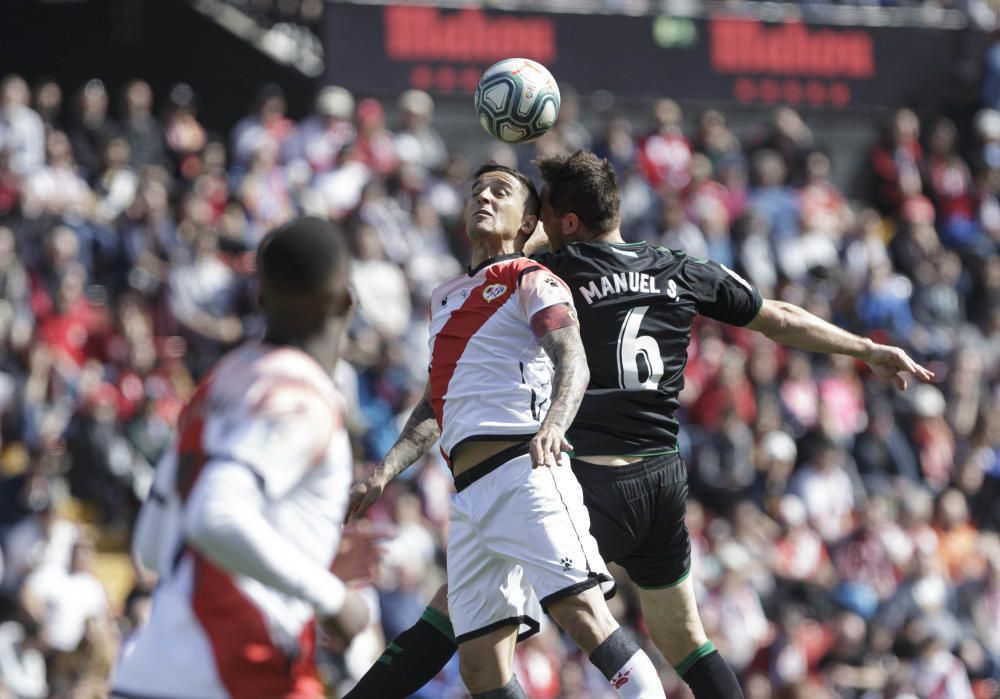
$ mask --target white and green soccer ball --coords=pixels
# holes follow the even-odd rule
[[[478,84],[474,98],[475,109],[480,122],[485,130],[496,138],[508,143],[524,143],[537,139],[552,127],[557,118],[561,103],[558,85],[548,70],[538,62],[522,58],[509,58],[496,63],[484,72]]]

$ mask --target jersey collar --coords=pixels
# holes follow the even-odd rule
[[[467,268],[468,276],[473,278],[480,271],[486,267],[495,263],[518,258],[523,257],[523,253],[519,252],[512,253],[488,258],[481,263],[474,269],[471,266]]]

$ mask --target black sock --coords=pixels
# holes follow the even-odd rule
[[[498,689],[482,693],[472,694],[472,699],[528,699],[519,683],[515,674],[506,686]]]
[[[744,699],[744,694],[733,671],[711,642],[708,642],[692,654],[676,668],[678,673],[688,685],[697,699]]]
[[[422,687],[442,670],[457,649],[452,627],[447,617],[439,611],[428,606],[417,623],[397,636],[375,663],[344,699],[403,699]]]
[[[590,661],[610,680],[632,656],[640,650],[638,644],[620,626],[592,652],[589,657]]]

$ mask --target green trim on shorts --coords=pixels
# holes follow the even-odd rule
[[[457,645],[452,624],[447,616],[435,608],[427,606],[421,616],[421,620],[425,621],[431,625],[449,640],[453,643]]]
[[[679,664],[675,668],[676,673],[683,678],[684,674],[694,666],[699,660],[715,651],[717,649],[711,641],[707,641],[690,654]]]
[[[661,586],[648,586],[636,585],[642,590],[663,590],[675,587],[689,578],[691,573],[691,568],[689,567],[687,571],[679,578],[675,581],[669,584]]]

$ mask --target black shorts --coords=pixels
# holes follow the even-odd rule
[[[685,518],[688,491],[686,466],[677,453],[651,457],[626,466],[604,466],[571,460],[573,470],[581,486],[591,522],[590,530],[605,561],[620,564],[639,587],[650,589],[672,587],[686,578],[690,570],[691,545]]]

